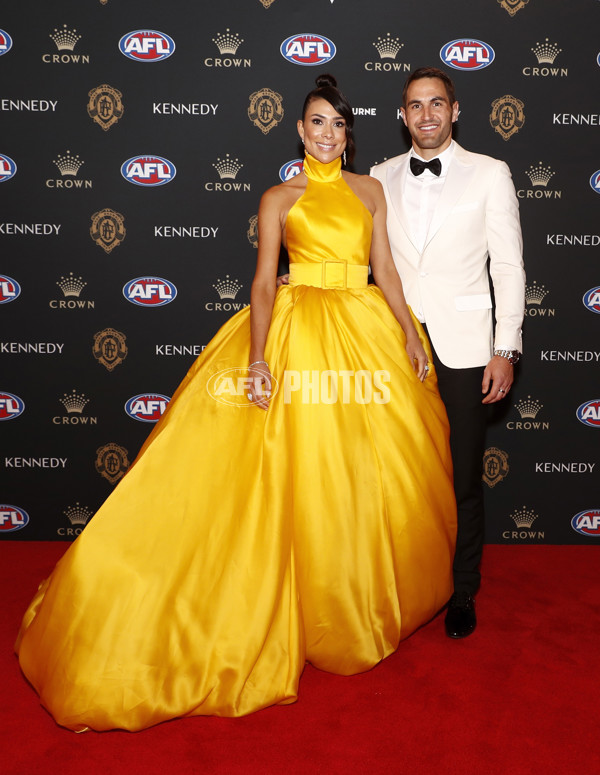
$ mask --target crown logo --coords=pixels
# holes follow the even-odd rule
[[[379,54],[381,59],[394,59],[399,51],[403,46],[404,44],[400,42],[399,38],[392,38],[390,33],[388,32],[385,38],[378,37],[376,42],[373,43]]]
[[[525,172],[530,179],[532,186],[541,186],[546,187],[548,183],[555,173],[551,170],[550,166],[544,167],[542,162],[540,161],[537,166],[531,165],[529,169]]]
[[[87,282],[83,281],[81,277],[76,278],[71,271],[68,277],[61,277],[61,280],[56,282],[56,283],[62,291],[65,297],[79,297],[82,290],[87,284]]]
[[[56,45],[59,51],[65,50],[72,51],[77,43],[81,38],[82,36],[77,34],[76,29],[68,30],[66,23],[61,30],[55,28],[54,33],[49,35]]]
[[[218,279],[216,283],[212,285],[218,293],[221,299],[235,299],[239,290],[244,286],[236,280],[230,280],[228,274],[224,280]]]
[[[212,39],[217,46],[221,54],[230,54],[235,55],[243,40],[237,33],[231,33],[228,27],[225,33],[218,33],[216,37]]]
[[[528,396],[527,399],[521,399],[518,403],[514,405],[517,409],[522,419],[528,418],[533,419],[536,417],[539,411],[544,406],[536,399],[531,400],[531,396]]]
[[[69,150],[67,150],[65,155],[58,155],[57,159],[53,160],[54,163],[58,168],[62,176],[76,176],[79,169],[84,163],[84,162],[80,160],[78,155],[73,156]]]
[[[84,506],[82,506],[77,502],[75,506],[68,506],[63,512],[68,518],[72,525],[78,524],[79,525],[85,525],[93,514],[93,511]]]
[[[540,305],[549,291],[547,291],[543,285],[538,286],[535,280],[534,280],[532,285],[526,285],[525,298],[527,304],[533,304]]]
[[[74,388],[71,394],[64,393],[63,398],[59,399],[69,414],[75,413],[77,414],[81,414],[86,405],[89,401],[84,394],[78,394]]]
[[[522,508],[514,511],[510,516],[513,520],[517,528],[530,528],[533,523],[538,517],[533,510],[529,510],[524,505]]]
[[[227,178],[231,179],[235,179],[239,171],[244,165],[240,163],[238,159],[231,159],[228,153],[224,159],[217,158],[217,162],[212,164],[212,165],[217,171],[221,179]]]
[[[548,38],[546,38],[544,43],[536,43],[536,46],[531,49],[535,55],[539,64],[553,64],[558,54],[562,51],[557,44],[548,42]]]

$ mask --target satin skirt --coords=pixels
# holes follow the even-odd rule
[[[368,670],[396,649],[400,641],[434,616],[451,595],[456,521],[447,421],[433,369],[423,384],[417,379],[405,350],[405,336],[377,287],[337,291],[305,286],[283,286],[277,293],[265,356],[277,382],[268,411],[214,398],[214,376],[248,365],[250,337],[249,308],[240,311],[224,325],[191,368],[130,469],[38,591],[24,618],[16,649],[24,673],[58,723],[73,730],[142,729],[171,718],[205,714],[234,717],[297,699],[300,675],[307,660],[320,669],[346,675]]]

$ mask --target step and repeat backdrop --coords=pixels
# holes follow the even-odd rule
[[[360,173],[410,147],[399,114],[403,82],[411,70],[427,64],[441,67],[454,79],[461,110],[454,137],[467,149],[504,159],[510,165],[520,204],[527,274],[525,351],[511,395],[498,407],[489,428],[484,464],[488,543],[599,543],[600,531],[600,0],[458,0],[400,4],[393,0],[225,0],[210,2],[118,0],[37,0],[32,3],[4,3],[0,17],[0,530],[5,540],[73,540],[123,475],[184,374],[220,326],[248,304],[257,251],[256,216],[261,193],[302,168],[296,125],[304,98],[319,72],[332,72],[354,107],[358,150],[353,170]],[[210,487],[211,470],[204,470],[190,487]],[[169,530],[168,506],[155,504]]]

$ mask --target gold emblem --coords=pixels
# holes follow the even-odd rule
[[[106,84],[102,84],[88,93],[89,99],[87,110],[90,117],[100,126],[106,131],[122,117],[124,109],[121,99],[123,93]]]
[[[495,100],[492,104],[492,112],[489,117],[491,126],[500,134],[505,141],[509,140],[511,136],[520,130],[525,122],[524,103],[511,95],[506,95]]]
[[[111,328],[107,328],[94,335],[93,355],[108,371],[111,371],[125,359],[128,353],[128,349],[125,343],[126,338],[124,334]]]
[[[259,0],[261,3],[265,8],[269,8],[275,1],[276,0]]]
[[[96,244],[103,248],[106,253],[109,253],[124,240],[126,234],[126,230],[124,226],[124,216],[109,208],[106,208],[91,215],[92,224],[90,231],[90,235]]]
[[[526,6],[529,2],[529,0],[496,0],[512,17],[520,10]]]
[[[258,248],[258,215],[253,215],[249,220],[249,227],[247,231],[247,238],[254,248]]]
[[[485,450],[483,461],[483,474],[482,479],[491,489],[506,477],[509,471],[508,460],[508,455],[503,451],[495,447],[492,447]]]
[[[248,115],[253,124],[266,134],[282,120],[284,113],[282,102],[282,96],[270,89],[265,88],[250,95],[250,104],[248,110]]]
[[[128,451],[123,447],[115,443],[109,443],[97,449],[95,465],[97,472],[112,484],[118,482],[125,474],[130,464],[128,458]]]

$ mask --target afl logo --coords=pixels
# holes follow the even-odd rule
[[[5,31],[0,29],[0,56],[7,53],[12,47],[12,39],[10,35]]]
[[[23,413],[25,408],[25,405],[22,399],[17,396],[0,390],[0,421],[15,419]]]
[[[119,48],[122,54],[133,60],[144,62],[154,62],[161,61],[169,57],[174,53],[175,47],[175,43],[171,37],[163,33],[152,30],[138,30],[126,34],[119,40]]]
[[[143,422],[154,422],[158,421],[164,412],[170,400],[170,397],[160,394],[149,393],[147,394],[140,394],[129,399],[125,405],[125,412],[133,419]]]
[[[440,51],[440,57],[445,64],[455,69],[464,70],[479,70],[484,68],[491,64],[495,57],[495,52],[489,45],[481,41],[468,39],[457,39],[444,45]]]
[[[303,172],[303,159],[296,159],[288,162],[281,167],[279,171],[279,176],[281,180],[285,182],[290,179]]]
[[[571,521],[572,528],[577,532],[583,535],[595,537],[600,537],[600,509],[591,509],[580,512],[573,517]]]
[[[15,300],[21,294],[21,288],[17,281],[5,275],[0,274],[0,304],[4,304]]]
[[[303,33],[288,37],[281,45],[280,50],[283,57],[292,63],[305,66],[313,66],[322,64],[330,61],[336,55],[336,48],[333,42],[326,37],[316,34]]]
[[[176,174],[176,167],[168,160],[158,156],[140,156],[133,157],[123,163],[121,167],[121,174],[128,181],[137,185],[149,187],[154,187],[166,184],[172,181]]]
[[[592,175],[589,182],[592,188],[596,193],[600,194],[600,169]]]
[[[585,307],[589,310],[598,314],[600,314],[600,285],[587,291],[584,295],[582,300]],[[0,282],[1,284],[1,277]]]
[[[123,293],[127,300],[137,305],[145,307],[152,307],[163,306],[173,301],[177,294],[177,290],[175,286],[167,280],[156,277],[141,277],[130,281],[123,287]]]
[[[600,399],[593,399],[579,406],[576,412],[577,418],[584,424],[590,426],[588,427],[600,428]]]
[[[29,516],[26,511],[18,507],[11,505],[2,504],[0,507],[0,532],[12,532],[20,529],[26,526],[29,522]]]
[[[10,157],[0,154],[0,182],[4,182],[8,180],[14,176],[16,172],[17,168],[16,164]]]

